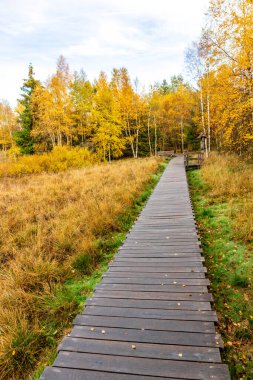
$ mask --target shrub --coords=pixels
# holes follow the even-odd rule
[[[0,163],[0,176],[20,176],[24,174],[31,174],[43,172],[55,172],[64,171],[70,168],[80,168],[84,166],[89,166],[99,161],[98,160],[97,157],[86,148],[70,148],[65,146],[63,147],[56,147],[49,153],[38,155],[27,155],[18,157],[14,159],[12,154],[8,162]]]

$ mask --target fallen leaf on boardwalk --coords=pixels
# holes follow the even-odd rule
[[[134,345],[130,346],[133,348],[131,349],[136,349],[136,346]]]

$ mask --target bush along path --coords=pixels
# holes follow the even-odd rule
[[[238,231],[234,227],[234,212],[231,212],[231,201],[229,201],[229,195],[224,192],[231,192],[231,185],[221,186],[227,177],[225,172],[218,181],[217,170],[221,171],[221,165],[218,159],[210,168],[206,167],[200,170],[189,172],[188,179],[196,217],[203,247],[205,260],[211,283],[211,290],[214,297],[214,306],[218,316],[218,327],[224,342],[223,358],[228,363],[232,379],[248,380],[253,379],[253,309],[252,305],[253,295],[253,260],[251,250],[252,246],[250,241],[237,240]],[[230,172],[230,175],[235,176],[240,174],[230,170],[226,162],[226,172]],[[212,171],[217,174],[209,180]],[[212,181],[216,181],[213,192]],[[216,192],[223,193],[222,197]],[[246,227],[241,225],[241,229]],[[206,180],[203,179],[204,173]]]

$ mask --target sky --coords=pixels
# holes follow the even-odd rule
[[[27,76],[29,62],[33,64],[36,77],[43,82],[55,72],[56,62],[60,54],[64,55],[72,71],[83,69],[92,82],[102,69],[109,75],[114,67],[127,67],[132,79],[138,78],[140,85],[146,88],[153,83],[184,72],[184,57],[185,49],[190,46],[191,42],[197,39],[204,24],[204,15],[208,5],[208,0],[0,0],[0,99],[6,99],[14,107],[23,81]]]

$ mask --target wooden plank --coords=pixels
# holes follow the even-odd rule
[[[193,257],[197,256],[198,257],[202,254],[202,250],[200,249],[194,249],[180,248],[180,249],[172,247],[168,248],[162,249],[155,247],[150,247],[145,249],[143,248],[138,248],[140,247],[133,249],[125,249],[119,252],[120,256],[125,257],[131,255],[138,255],[136,256],[143,254],[152,255],[156,255],[153,257],[159,257],[159,255],[167,257]]]
[[[135,237],[135,239],[131,240],[128,238],[126,239],[124,244],[127,243],[123,248],[123,249],[127,249],[129,245],[133,246],[133,249],[140,249],[142,243],[145,244],[151,244],[157,246],[157,247],[167,245],[165,246],[170,246],[176,244],[180,244],[181,240],[183,240],[180,236],[173,238],[166,238],[166,235],[158,235],[158,232],[153,238],[149,237],[149,236],[154,228],[154,227],[151,229],[146,229],[146,237],[141,238]],[[191,240],[187,239],[186,242],[189,242],[189,245],[183,244],[181,244],[182,249],[199,249],[199,241],[196,237],[192,237]]]
[[[165,265],[163,266],[170,266],[168,267],[175,266],[191,266],[202,266],[203,264],[204,259],[201,257],[197,257],[189,258],[185,257],[181,258],[179,257],[167,258],[169,257],[162,258],[156,257],[152,258],[150,257],[144,258],[140,258],[132,256],[127,258],[121,257],[120,258],[116,257],[111,263],[111,266],[119,266],[117,265],[126,266],[130,266],[134,265],[141,266],[150,266],[157,267]]]
[[[171,259],[173,260],[166,259],[159,261],[161,260],[153,260],[152,262],[150,258],[140,260],[131,258],[128,259],[130,260],[118,260],[116,259],[111,262],[110,267],[121,266],[128,266],[126,267],[135,266],[146,266],[144,267],[150,266],[156,268],[154,267],[159,267],[162,265],[172,267],[178,267],[193,266],[202,267],[203,263],[202,264],[202,260],[197,259],[190,261],[186,259]]]
[[[181,236],[166,237],[164,236],[150,237],[150,236],[145,237],[145,236],[137,238],[132,238],[128,237],[125,241],[126,246],[131,245],[141,244],[145,244],[164,245],[172,245],[177,244],[181,246],[187,245],[189,247],[195,247],[195,246],[200,244],[200,241],[194,237],[184,238]]]
[[[155,273],[149,272],[148,277],[145,272],[134,272],[130,271],[118,272],[111,272],[108,270],[105,274],[104,272],[103,278],[108,277],[118,277],[122,278],[127,277],[134,277],[138,276],[140,278],[149,278],[170,279],[203,279],[205,278],[205,274],[204,272],[200,273],[201,272],[195,273],[197,272],[181,273]]]
[[[125,243],[125,248],[134,249],[139,245],[137,244],[141,245],[142,249],[144,247],[146,248],[151,247],[152,249],[157,248],[166,248],[173,247],[179,249],[186,247],[189,249],[195,250],[196,249],[199,247],[199,243],[197,241],[196,244],[190,244],[187,242],[173,241],[175,242],[161,242],[154,244],[151,242],[132,243]]]
[[[186,234],[192,234],[196,236],[198,236],[198,234],[196,230],[196,226],[195,222],[194,222],[184,227],[181,223],[179,224],[174,223],[170,224],[171,223],[165,223],[154,226],[149,225],[144,223],[136,223],[127,235],[128,236],[131,234],[135,234],[148,233],[152,234],[155,236],[162,233],[165,234]]]
[[[47,367],[42,375],[40,379],[43,380],[147,380],[146,376],[132,375],[129,374],[115,373],[110,372],[82,370],[66,368],[54,367]],[[173,380],[177,380],[179,379],[164,377],[156,377],[148,376],[148,380],[167,380],[165,379]]]
[[[116,255],[115,259],[121,258],[119,259],[122,260],[128,260],[134,259],[132,260],[139,259],[154,259],[158,260],[159,258],[168,259],[184,259],[188,261],[193,261],[197,260],[204,261],[205,259],[199,254],[201,253],[177,253],[165,252],[147,251],[143,251],[141,252],[132,253],[130,252],[122,252],[119,257],[119,255]]]
[[[162,239],[166,240],[175,239],[181,239],[185,240],[186,239],[190,239],[193,241],[200,238],[196,231],[189,232],[188,229],[182,230],[166,230],[166,231],[161,229],[157,230],[145,228],[146,229],[139,230],[138,232],[134,229],[131,233],[127,235],[126,239],[135,240],[140,240],[138,239],[145,240],[143,239],[155,240]]]
[[[113,276],[107,277],[103,277],[103,284],[135,284],[156,285],[189,285],[193,286],[202,285],[206,285],[206,286],[210,285],[210,283],[208,279],[177,279],[157,278],[135,277],[128,277],[130,278],[124,277],[125,278],[117,277],[111,277]]]
[[[197,232],[195,223],[192,223],[190,227],[190,225],[186,226],[182,226],[182,224],[178,225],[174,224],[170,226],[169,226],[167,222],[166,225],[157,225],[156,227],[147,225],[142,223],[143,224],[135,224],[133,228],[133,229],[125,236],[134,238],[138,240],[138,237],[150,237],[165,236],[163,237],[172,236],[183,236],[199,238],[198,232]]]
[[[161,273],[195,273],[199,272],[202,273],[206,273],[207,269],[205,267],[201,266],[197,266],[185,267],[171,266],[163,265],[165,266],[160,266],[152,267],[144,266],[136,268],[129,266],[131,267],[123,266],[125,267],[110,266],[109,270],[110,272],[125,271],[131,271],[148,273],[152,272]]]
[[[204,260],[204,258],[200,256],[190,257],[184,256],[186,257],[175,257],[175,256],[171,258],[167,257],[144,257],[144,258],[133,255],[128,255],[128,257],[124,257],[123,255],[119,256],[117,254],[115,258],[113,261],[114,264],[119,263],[134,263],[143,265],[143,263],[150,263],[150,265],[162,263],[168,264],[177,263],[184,263],[184,265],[192,265],[192,262],[197,263],[201,265]]]
[[[94,305],[87,305],[84,310],[85,315],[107,316],[112,317],[142,318],[161,320],[176,320],[181,322],[176,325],[181,326],[183,321],[217,321],[216,313],[197,310],[186,310],[182,309],[170,310],[139,308],[102,307]],[[208,324],[203,323],[197,324],[197,328],[211,328],[212,333],[214,328],[214,323]],[[159,326],[162,327],[163,325],[159,320]],[[187,322],[184,327],[185,328],[189,327]],[[175,322],[170,322],[171,327]],[[207,329],[203,331],[208,332]],[[182,305],[179,303],[179,307]],[[192,326],[191,322],[190,324],[191,328]]]
[[[149,358],[164,359],[184,361],[184,360],[191,361],[206,362],[217,363],[221,362],[220,353],[218,348],[195,347],[170,345],[166,345],[142,343],[138,343],[133,350],[131,343],[127,342],[96,340],[81,338],[65,337],[57,349],[60,351],[65,351],[84,352],[98,354],[102,354],[122,356],[145,357]]]
[[[135,342],[177,345],[211,347],[223,347],[220,337],[216,334],[207,334],[195,332],[162,331],[119,328],[105,327],[95,327],[92,325],[88,326],[84,325],[74,325],[74,326],[69,336],[91,339],[104,339],[106,340]]]
[[[155,319],[141,318],[141,315],[137,318],[131,317],[123,317],[117,316],[115,311],[116,316],[96,315],[96,311],[94,309],[94,314],[79,314],[74,320],[73,325],[79,325],[86,326],[88,325],[104,327],[112,327],[138,329],[164,331],[198,332],[208,334],[208,333],[213,334],[215,330],[213,322],[209,322],[185,320],[182,315],[182,320],[167,319],[166,320],[160,319]],[[178,316],[181,313],[179,312],[187,314],[187,312],[183,311],[177,311]],[[133,309],[128,309],[130,314]],[[136,315],[138,313],[135,311]]]
[[[184,284],[164,284],[166,283],[149,285],[141,284],[131,284],[105,283],[103,282],[95,287],[100,290],[104,289],[107,291],[120,291],[153,292],[158,292],[179,293],[177,292],[183,293],[187,292],[192,293],[207,293],[208,291],[207,286],[197,285],[193,286]]]
[[[222,364],[208,363],[202,363],[155,359],[139,358],[119,356],[103,355],[84,353],[80,354],[75,352],[61,351],[57,357],[54,365],[58,367],[64,367],[99,371],[97,370],[129,374],[152,376],[176,377],[180,379],[187,379],[206,380],[210,379],[223,380],[229,379],[228,371],[226,366]]]
[[[111,307],[139,308],[170,310],[192,310],[211,311],[211,307],[210,302],[204,302],[184,301],[176,302],[178,301],[150,300],[128,299],[114,298],[95,297],[86,300],[86,305],[102,306]],[[212,315],[216,315],[213,310],[210,314]]]
[[[139,299],[146,300],[144,299],[155,300],[164,300],[171,301],[175,300],[180,301],[186,300],[185,301],[193,300],[191,301],[199,301],[206,302],[214,300],[210,293],[179,293],[157,292],[142,292],[120,291],[108,291],[104,290],[96,289],[95,294],[96,297],[116,298],[127,299]]]

